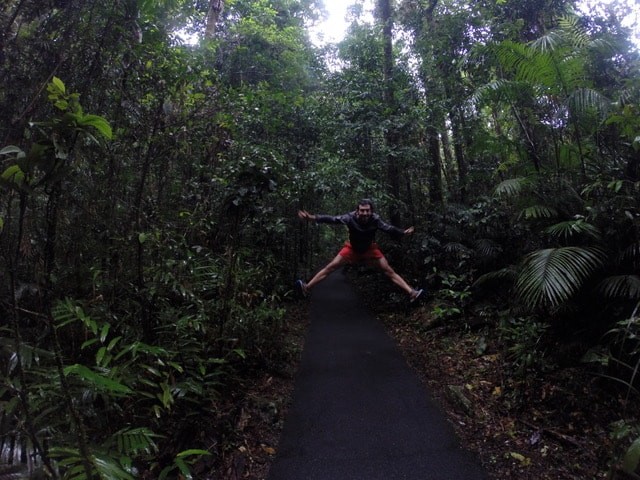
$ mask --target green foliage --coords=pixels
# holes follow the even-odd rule
[[[510,367],[518,380],[525,380],[528,376],[541,374],[550,367],[550,362],[547,358],[545,350],[545,342],[544,337],[550,326],[529,317],[523,317],[513,318],[509,317],[501,320],[497,329],[499,337],[506,350],[506,357],[510,362]]]
[[[222,449],[231,428],[217,423],[222,402],[232,401],[251,376],[289,361],[288,346],[281,344],[289,286],[296,272],[309,269],[319,239],[294,223],[296,208],[330,212],[350,208],[358,196],[374,196],[381,210],[397,206],[403,223],[416,226],[417,235],[403,244],[409,255],[391,249],[401,268],[421,284],[434,287],[439,317],[466,315],[475,299],[469,284],[497,293],[500,309],[519,307],[511,288],[517,286],[526,304],[548,310],[544,321],[516,321],[504,330],[513,364],[533,369],[543,356],[536,340],[571,302],[599,301],[602,308],[574,307],[574,317],[587,324],[598,309],[611,313],[597,328],[621,328],[619,313],[639,297],[638,160],[637,58],[615,44],[615,18],[604,28],[583,28],[584,22],[568,17],[553,19],[555,4],[541,18],[531,2],[453,4],[400,1],[393,16],[406,36],[395,43],[393,76],[384,84],[382,32],[354,10],[348,37],[339,45],[317,50],[309,42],[303,25],[317,16],[317,2],[228,0],[213,38],[196,46],[181,43],[177,32],[201,33],[209,2],[166,1],[88,2],[23,2],[9,2],[3,17],[0,106],[6,120],[0,124],[0,252],[0,315],[7,320],[0,331],[1,459],[33,458],[33,466],[10,465],[24,473],[118,478],[190,476],[211,444]],[[385,193],[394,167],[401,174],[394,198]],[[217,450],[205,464],[220,462]]]
[[[544,231],[554,238],[563,239],[567,241],[576,237],[583,236],[587,237],[593,240],[598,240],[602,238],[601,230],[596,226],[588,222],[583,218],[574,219],[562,222],[550,226]]]
[[[610,124],[619,125],[621,128],[620,133],[625,138],[632,141],[633,148],[637,150],[640,146],[638,143],[638,138],[640,130],[640,124],[637,112],[638,106],[633,104],[622,104],[617,106],[619,107],[619,112],[613,113],[608,117],[605,123]]]
[[[33,122],[31,126],[36,127],[36,131],[41,133],[41,137],[34,142],[28,153],[15,146],[5,147],[0,151],[0,155],[16,155],[9,159],[16,163],[7,167],[1,175],[2,181],[0,185],[6,187],[28,192],[40,185],[57,181],[60,177],[63,169],[70,159],[70,155],[77,141],[85,139],[98,143],[91,132],[95,130],[106,139],[112,139],[112,131],[108,122],[102,117],[97,115],[84,113],[79,102],[79,93],[68,94],[64,83],[58,77],[54,77],[47,87],[48,98],[61,113],[44,122]]]
[[[545,249],[534,252],[525,257],[523,267],[516,284],[516,289],[519,295],[527,306],[534,307],[545,306],[556,307],[565,302],[578,292],[585,281],[604,265],[605,255],[602,250],[594,248],[566,247]]]

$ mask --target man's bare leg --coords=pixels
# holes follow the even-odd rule
[[[411,287],[400,275],[395,272],[388,262],[385,257],[381,257],[383,258],[371,260],[370,264],[376,268],[380,269],[390,280],[408,294],[411,298],[415,297],[418,291]]]
[[[304,288],[306,293],[316,285],[322,281],[330,274],[342,266],[349,262],[343,257],[338,254],[332,261],[314,275],[312,279],[307,283]]]

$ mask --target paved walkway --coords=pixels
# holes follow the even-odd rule
[[[371,316],[357,298],[347,278],[338,270],[315,288],[311,301],[311,322],[293,394],[293,402],[289,410],[277,454],[268,480],[478,480],[487,478],[475,458],[459,448],[456,438],[442,411],[432,402],[416,374],[409,368],[381,323]]]

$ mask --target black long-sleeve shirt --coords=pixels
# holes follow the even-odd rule
[[[391,225],[383,221],[378,214],[373,213],[367,223],[363,224],[359,223],[357,219],[356,211],[336,216],[324,215],[316,215],[316,222],[330,224],[343,224],[348,228],[349,236],[349,240],[353,249],[359,253],[365,252],[375,240],[375,234],[377,230],[381,230],[389,234],[394,238],[401,238],[404,234],[404,230]]]

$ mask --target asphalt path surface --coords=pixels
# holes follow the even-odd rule
[[[408,366],[381,323],[371,315],[357,297],[346,276],[338,270],[314,289],[311,299],[311,321],[293,394],[292,403],[286,418],[277,454],[269,474],[269,480],[474,480],[487,478],[476,458],[459,447],[457,439],[442,410],[431,400],[428,392],[415,373]]]

